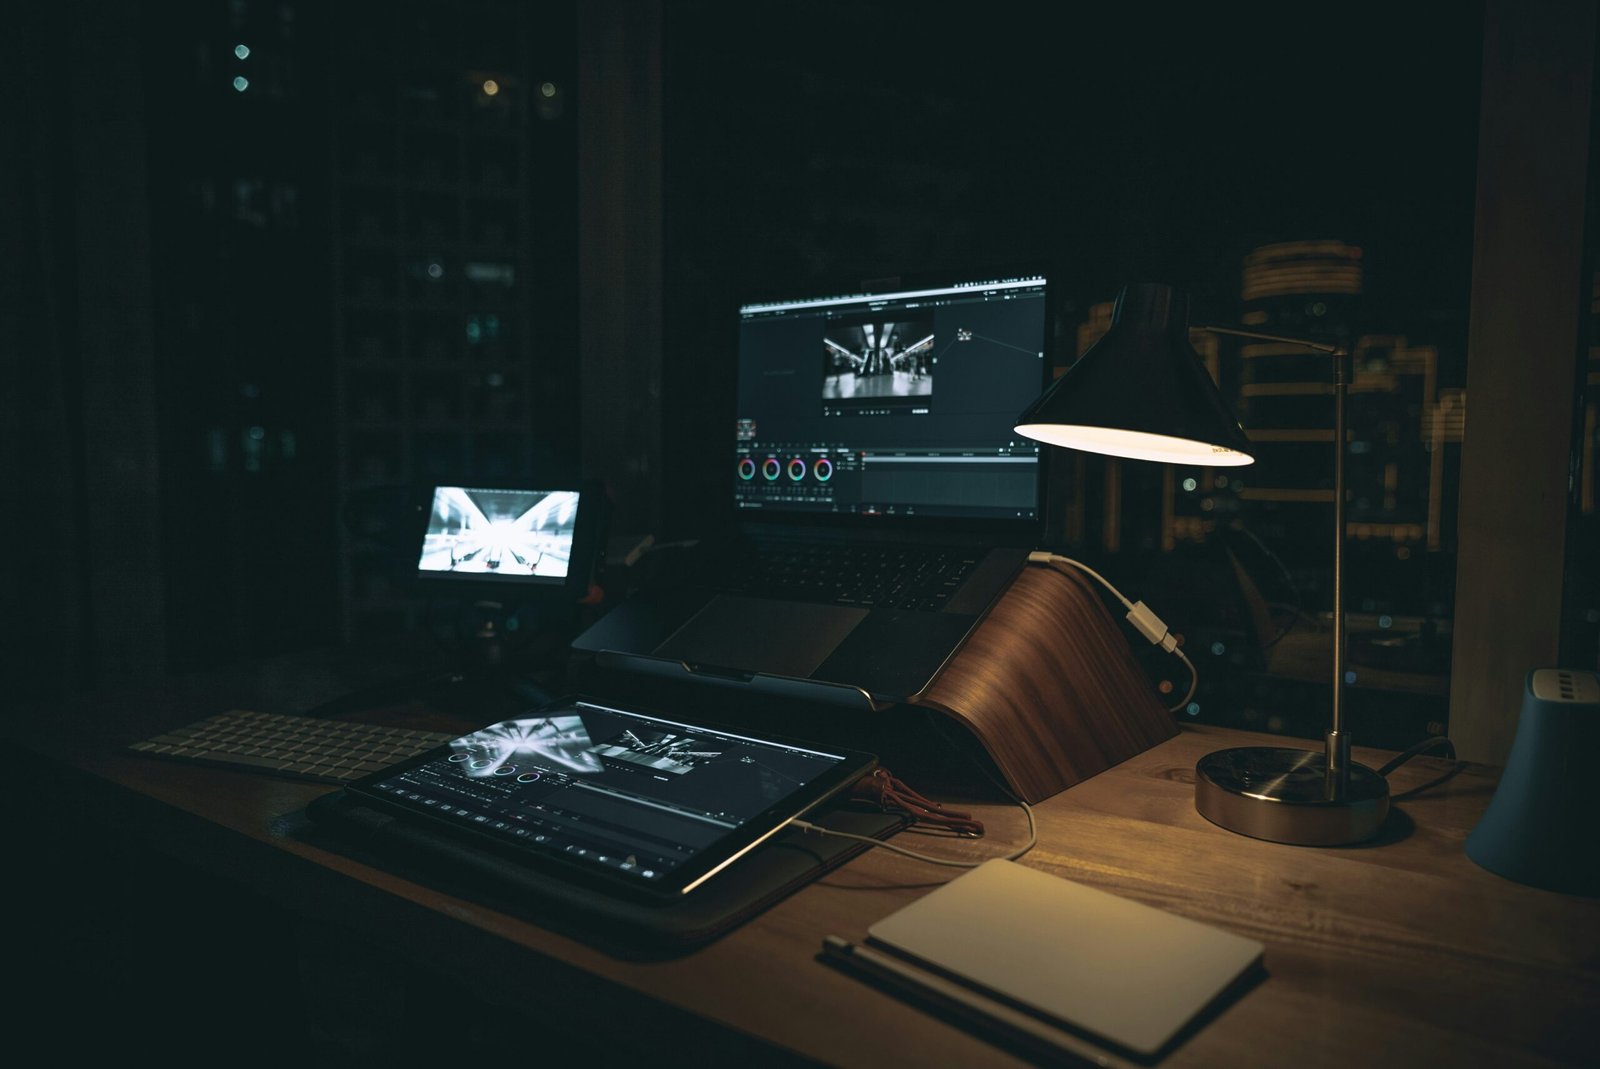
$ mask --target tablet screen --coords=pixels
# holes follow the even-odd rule
[[[876,766],[872,755],[722,731],[586,701],[570,701],[523,718],[500,722],[458,739],[399,768],[391,768],[351,785],[350,790],[394,808],[423,816],[517,853],[659,894],[686,893],[807,810],[851,784]]]

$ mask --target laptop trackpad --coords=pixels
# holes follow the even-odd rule
[[[834,650],[842,639],[868,614],[865,609],[717,595],[652,652],[657,655],[693,664],[806,679]]]

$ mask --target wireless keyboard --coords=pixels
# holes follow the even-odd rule
[[[298,715],[231,710],[131,745],[129,750],[143,755],[265,773],[321,783],[346,783],[450,741],[454,736],[443,733],[385,727]]]

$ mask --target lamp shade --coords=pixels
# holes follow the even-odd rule
[[[1188,339],[1188,296],[1165,284],[1137,284],[1124,287],[1115,302],[1110,329],[1038,398],[1016,421],[1015,432],[1048,444],[1134,459],[1213,466],[1239,466],[1254,462],[1249,441]]]

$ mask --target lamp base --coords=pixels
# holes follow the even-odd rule
[[[1340,799],[1329,798],[1325,780],[1326,755],[1323,751],[1265,747],[1242,747],[1211,752],[1196,764],[1195,809],[1209,821],[1230,831],[1264,840],[1300,845],[1343,845],[1364,841],[1376,833],[1389,811],[1389,793],[1386,778],[1364,765],[1350,763],[1348,787]]]

